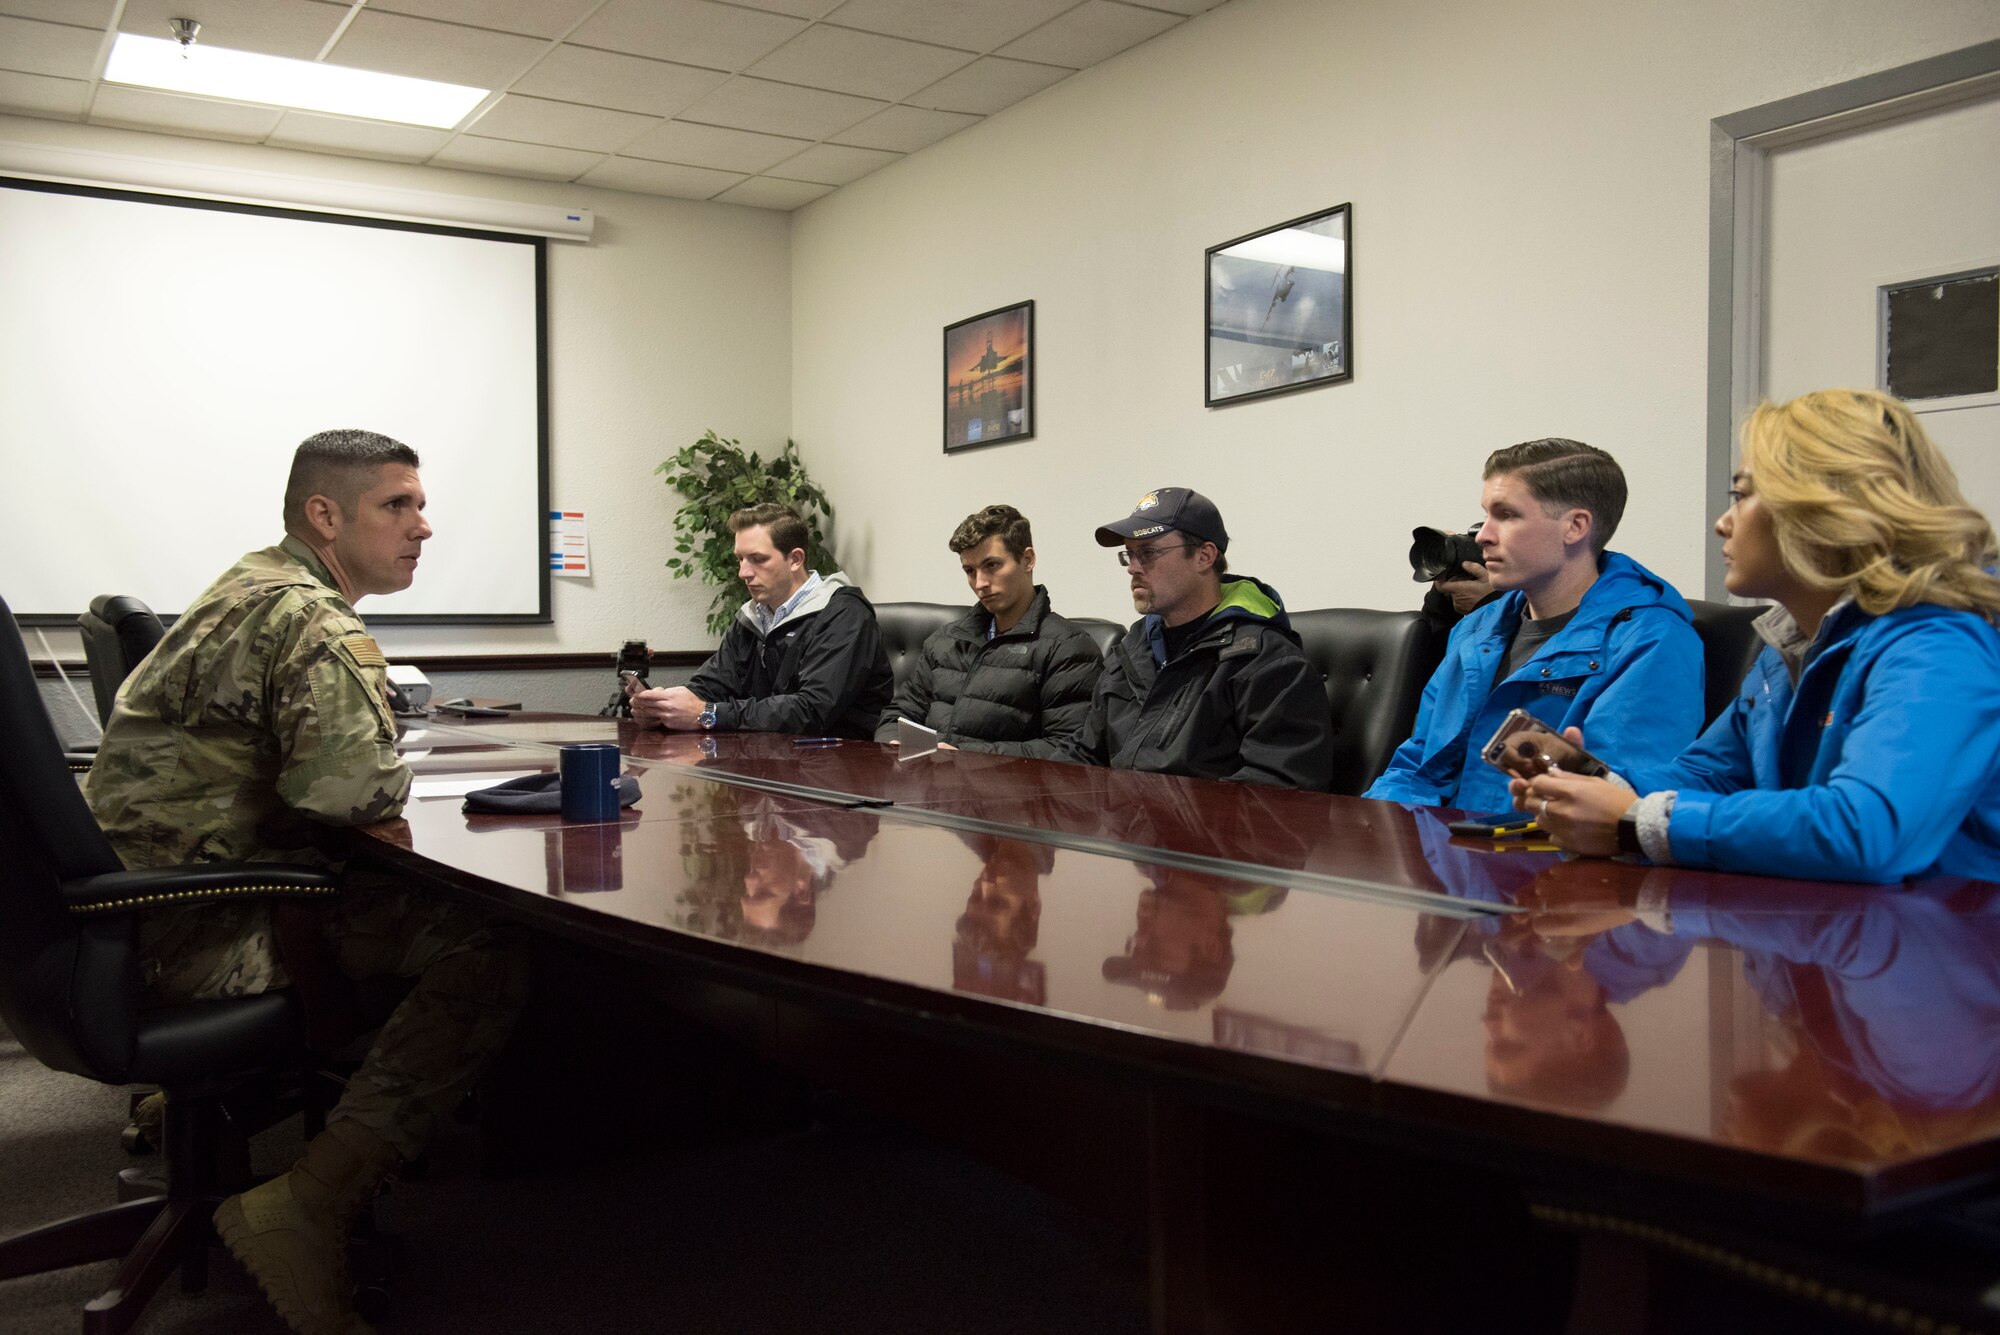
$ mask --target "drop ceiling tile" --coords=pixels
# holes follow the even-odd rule
[[[894,101],[932,83],[976,58],[970,53],[817,24],[751,67],[747,73],[781,82]]]
[[[585,175],[579,183],[642,193],[692,199],[708,199],[723,190],[746,179],[743,174],[626,158],[610,158]]]
[[[847,0],[828,20],[841,26],[984,53],[1018,37],[1077,4],[1079,0],[1013,0],[997,5],[988,0]]]
[[[62,79],[39,75],[0,70],[0,111],[20,112],[38,116],[75,120],[82,118],[88,101],[89,85],[86,81]]]
[[[843,144],[908,153],[925,147],[978,122],[981,117],[905,106],[894,106],[840,133],[837,138]]]
[[[397,13],[547,39],[559,37],[596,6],[597,0],[369,0],[369,9]],[[191,0],[174,0],[185,4]]]
[[[469,128],[480,136],[608,153],[613,152],[658,121],[654,118],[605,108],[506,94]]]
[[[1024,37],[998,49],[1000,55],[1081,69],[1099,63],[1184,21],[1181,17],[1103,0],[1090,0],[1063,14]]]
[[[879,101],[739,76],[682,112],[683,119],[816,141],[836,133],[887,107]]]
[[[512,91],[660,116],[671,116],[726,81],[729,76],[717,71],[563,44],[554,48],[536,67],[512,85]]]
[[[678,121],[668,121],[625,146],[620,152],[625,156],[752,174],[759,172],[811,146],[809,141]]]
[[[432,164],[493,172],[497,174],[569,181],[575,179],[601,160],[603,155],[563,148],[524,144],[461,134],[431,159]]]
[[[903,155],[876,150],[821,144],[805,150],[775,167],[774,172],[786,178],[837,186],[847,184],[899,159]]]
[[[903,100],[917,107],[989,115],[1068,77],[1074,70],[1041,64],[986,56]]]
[[[100,32],[110,22],[116,0],[0,0],[0,14],[97,28]]]
[[[840,4],[842,0],[732,0],[733,3],[760,10],[788,15],[804,19],[819,19]]]
[[[332,63],[488,89],[505,88],[541,56],[547,46],[541,40],[363,9],[327,58]]]
[[[100,83],[88,115],[92,124],[111,125],[215,138],[250,141],[262,140],[274,127],[281,113],[273,109]]]
[[[577,44],[735,72],[757,61],[806,27],[803,19],[699,0],[611,0],[568,38]]]
[[[63,78],[85,79],[94,78],[97,54],[102,35],[98,30],[10,17],[0,17],[0,69]]]
[[[426,161],[450,140],[450,132],[422,127],[299,112],[286,112],[266,141],[270,145],[352,156],[413,162]]]
[[[128,0],[118,24],[119,31],[163,39],[172,37],[168,20],[175,17],[197,17],[202,24],[197,43],[298,59],[315,59],[336,30],[343,14],[342,8],[300,0]]]
[[[833,187],[813,183],[799,182],[768,177],[757,177],[715,196],[716,201],[753,207],[790,211],[831,192]]]

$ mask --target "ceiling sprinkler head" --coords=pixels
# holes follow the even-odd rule
[[[181,48],[183,57],[186,58],[190,49],[196,40],[202,24],[197,20],[182,18],[172,18],[168,21],[171,32]]]

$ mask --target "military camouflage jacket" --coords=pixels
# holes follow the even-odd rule
[[[396,730],[386,697],[386,665],[379,650],[319,559],[289,535],[280,545],[248,554],[198,597],[122,687],[84,791],[120,858],[131,868],[210,860],[310,860],[310,820],[348,826],[396,815],[408,796],[411,775],[392,749]]]

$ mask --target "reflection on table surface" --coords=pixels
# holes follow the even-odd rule
[[[646,795],[615,824],[567,827],[556,817],[465,816],[454,801],[418,802],[370,834],[542,915],[606,915],[636,931],[705,939],[851,975],[1058,1016],[1204,1049],[1244,1052],[1343,1076],[1313,1092],[1332,1103],[1411,1104],[1474,1125],[1491,1104],[1558,1115],[1562,1122],[1754,1152],[1764,1161],[1844,1169],[1871,1201],[1922,1188],[1934,1173],[2000,1166],[2000,885],[1942,880],[1889,888],[1778,881],[1564,856],[1450,837],[1441,811],[959,752],[906,760],[872,742],[795,749],[785,737],[646,733],[614,726]],[[504,739],[506,724],[428,731],[416,762],[516,772],[552,741],[606,739],[610,721],[539,720],[525,746]],[[1283,868],[1379,884],[1403,898],[1321,893]],[[1236,876],[1146,858],[1146,850],[1255,862]],[[1050,843],[1049,831],[1115,843],[1122,853]],[[755,786],[766,781],[846,795],[841,804]]]

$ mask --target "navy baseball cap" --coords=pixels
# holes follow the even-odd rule
[[[1145,493],[1128,517],[1096,529],[1095,540],[1104,547],[1120,546],[1129,541],[1148,539],[1170,531],[1180,532],[1198,540],[1215,543],[1219,551],[1226,552],[1229,539],[1218,509],[1208,498],[1189,488],[1167,487]]]

